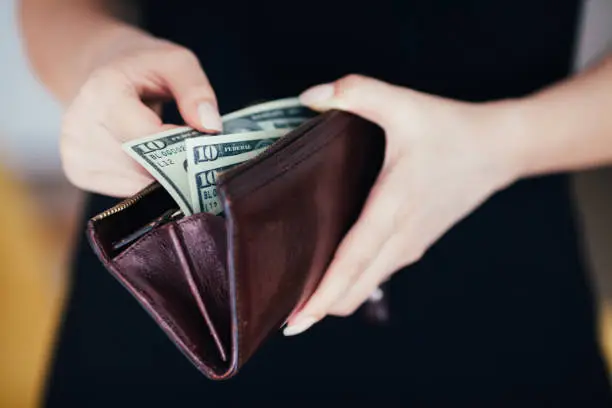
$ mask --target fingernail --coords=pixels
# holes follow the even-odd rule
[[[217,131],[222,132],[222,122],[219,114],[216,109],[212,104],[208,102],[198,104],[198,113],[200,121],[203,127],[209,130]]]
[[[296,323],[288,326],[282,331],[285,336],[291,336],[299,334],[305,331],[309,328],[316,323],[316,319],[311,317],[307,317],[297,321]]]
[[[300,95],[300,101],[305,105],[318,105],[332,98],[334,95],[335,90],[333,84],[321,84],[313,87],[307,90]]]

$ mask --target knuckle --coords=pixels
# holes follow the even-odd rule
[[[61,135],[59,139],[59,151],[63,161],[71,163],[78,158],[78,154],[75,154],[75,141],[73,135],[79,134],[77,125],[73,124],[75,120],[69,119],[64,122],[61,129]]]
[[[61,118],[60,125],[60,146],[62,150],[67,149],[72,149],[76,145],[80,145],[86,140],[84,136],[88,134],[91,138],[96,131],[94,124],[90,119],[85,116],[86,107],[81,107],[80,104],[75,106],[70,107]]]
[[[110,84],[114,84],[119,83],[124,79],[124,75],[120,69],[118,68],[116,64],[109,64],[111,65],[106,65],[96,68],[90,75],[86,85],[94,86],[99,85],[106,86]]]
[[[98,105],[110,95],[114,95],[122,92],[130,88],[130,81],[128,77],[116,63],[111,65],[102,66],[95,69],[89,76],[87,80],[80,88],[74,103],[75,105],[90,104],[94,104]]]
[[[400,226],[400,231],[392,236],[387,245],[387,252],[390,260],[396,260],[389,263],[392,268],[391,274],[397,269],[420,261],[427,251],[427,246],[423,239],[407,231],[414,231],[415,229],[412,224],[405,221],[398,221],[396,225]]]
[[[63,114],[60,119],[60,125],[62,130],[62,134],[70,133],[78,127],[82,121],[82,117],[79,112],[81,103],[77,98],[66,110]]]
[[[215,104],[214,99],[211,88],[201,85],[203,86],[196,86],[186,90],[185,94],[181,98],[182,102],[197,102],[210,101],[214,106]]]
[[[336,89],[338,94],[342,95],[346,94],[359,87],[363,85],[366,79],[363,75],[352,73],[354,74],[349,74],[339,79],[336,83]]]
[[[90,161],[86,159],[88,152],[79,148],[72,133],[68,130],[62,132],[60,139],[59,148],[62,170],[69,183],[82,190],[87,190],[91,188],[92,182],[92,175],[93,171],[90,167]]]
[[[338,277],[346,280],[345,283],[350,282],[354,276],[359,274],[365,270],[375,255],[372,250],[364,250],[359,241],[354,238],[351,240],[346,240],[340,245],[333,257],[333,265],[335,272]],[[374,236],[375,233],[371,231],[371,236]]]
[[[411,248],[407,251],[406,250],[405,263],[408,264],[412,264],[417,262],[421,260],[425,253],[425,249],[420,246],[413,246],[415,247]]]
[[[329,314],[340,317],[347,317],[353,314],[357,308],[352,305],[344,304],[342,305],[336,306],[330,309]]]
[[[309,316],[311,316],[316,322],[320,321],[324,319],[326,315],[327,314],[319,311],[317,311],[315,312],[310,314]]]
[[[62,169],[67,178],[71,183],[76,185],[80,184],[83,178],[81,177],[82,173],[79,168],[78,162],[76,159],[78,156],[70,147],[66,142],[61,142],[60,149]]]
[[[169,61],[173,61],[180,64],[187,65],[199,64],[199,60],[197,56],[193,51],[188,48],[181,46],[175,46],[170,50],[166,56],[169,60]]]
[[[327,293],[337,294],[351,287],[355,280],[366,267],[368,262],[363,258],[354,258],[349,256],[347,257],[337,258],[333,270],[328,271],[325,277],[326,281]]]
[[[72,160],[68,157],[62,157],[62,168],[68,182],[80,189],[85,190],[88,186],[88,181],[89,179],[86,174],[75,166]]]
[[[338,84],[342,87],[350,88],[353,87],[357,86],[361,84],[365,81],[365,77],[363,75],[359,74],[352,73],[347,75],[346,75],[338,80]]]

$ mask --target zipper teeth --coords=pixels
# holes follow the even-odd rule
[[[117,213],[126,209],[133,205],[139,201],[145,196],[159,187],[158,183],[153,183],[148,186],[133,196],[108,209],[92,218],[92,221],[98,221]]]

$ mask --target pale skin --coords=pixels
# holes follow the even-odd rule
[[[359,219],[340,245],[321,283],[309,301],[291,316],[284,330],[285,335],[300,334],[325,317],[351,315],[381,283],[389,279],[402,267],[417,262],[429,247],[452,227],[496,192],[521,179],[551,173],[582,170],[612,164],[612,57],[607,57],[581,74],[520,98],[478,103],[469,103],[426,94],[371,78],[352,75],[306,90],[301,96],[304,103],[319,111],[335,108],[352,112],[379,124],[385,131],[388,148],[383,168]],[[214,91],[197,59],[189,50],[149,35],[114,16],[108,0],[21,0],[21,17],[26,49],[36,73],[49,90],[66,106],[60,141],[62,159],[67,178],[81,189],[118,197],[129,196],[153,180],[147,173],[122,152],[120,146],[123,141],[141,137],[173,124],[163,124],[157,113],[160,101],[174,98],[186,123],[203,131],[215,131],[221,126]]]

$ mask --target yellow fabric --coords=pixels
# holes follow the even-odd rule
[[[600,342],[608,367],[608,368],[612,373],[612,300],[604,300],[600,313]]]
[[[44,383],[53,338],[59,315],[63,291],[62,282],[58,280],[58,271],[53,269],[61,267],[53,234],[46,230],[43,218],[35,206],[35,202],[24,187],[0,169],[0,408],[27,408],[40,406],[40,398]]]

